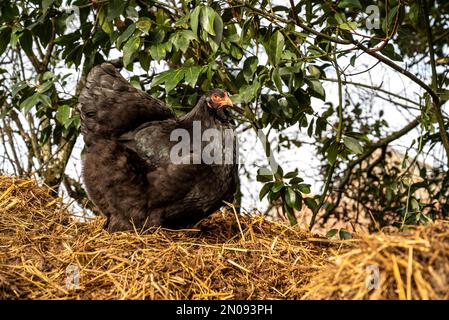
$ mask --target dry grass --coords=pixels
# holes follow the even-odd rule
[[[0,177],[0,298],[7,299],[311,299],[344,299],[367,298],[391,299],[406,298],[448,298],[449,262],[449,222],[440,222],[402,234],[357,235],[357,239],[349,241],[330,241],[282,224],[268,221],[261,217],[241,217],[230,210],[223,214],[218,213],[200,223],[196,229],[177,231],[155,229],[145,234],[137,232],[109,234],[102,229],[103,220],[99,218],[89,223],[81,223],[72,218],[60,200],[52,197],[48,188],[38,186],[35,181],[18,179],[11,177]],[[381,277],[380,289],[368,290],[365,283],[368,274],[365,268],[370,265],[378,265]],[[68,271],[72,266],[80,269],[79,288],[74,288],[66,285],[67,278],[72,285],[73,274]]]

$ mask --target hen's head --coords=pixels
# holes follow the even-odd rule
[[[217,110],[219,110],[227,106],[232,108],[233,104],[228,94],[225,90],[219,89],[212,89],[205,94],[206,102],[208,107]]]

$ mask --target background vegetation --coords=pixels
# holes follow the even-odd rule
[[[238,106],[237,120],[241,131],[263,129],[271,142],[274,134],[277,139],[267,149],[301,149],[305,142],[312,147],[321,175],[313,177],[321,189],[313,196],[301,170],[282,170],[282,158],[277,172],[259,170],[260,196],[281,207],[292,224],[296,221],[294,212],[306,205],[313,213],[310,225],[332,218],[357,222],[362,216],[370,218],[372,229],[383,226],[413,224],[448,216],[448,118],[444,108],[448,99],[449,67],[448,45],[449,33],[449,3],[443,0],[395,1],[342,0],[338,1],[306,1],[230,0],[224,1],[80,0],[0,1],[0,122],[3,170],[21,176],[37,175],[48,185],[58,190],[63,187],[72,198],[87,207],[86,195],[78,177],[71,175],[66,168],[79,136],[80,120],[76,107],[78,93],[90,68],[104,61],[109,61],[132,72],[131,83],[166,101],[180,114],[188,111],[204,91],[217,86],[229,90]],[[378,72],[383,65],[390,75],[400,75],[408,85],[399,93],[384,85]],[[413,133],[397,166],[388,164],[390,146]],[[379,102],[408,115],[409,120],[397,129],[391,111],[379,107]],[[436,155],[432,165],[424,163],[425,155]],[[341,209],[343,199],[350,199],[351,209]],[[374,4],[379,11],[378,17],[370,10]],[[293,153],[293,161],[302,157],[301,153]],[[355,217],[348,213],[357,210]]]

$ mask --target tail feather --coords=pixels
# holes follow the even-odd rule
[[[81,115],[82,126],[81,129],[85,141],[88,145],[98,138],[114,138],[134,129],[146,122],[162,120],[175,117],[173,111],[161,101],[131,86],[121,75],[112,64],[104,63],[93,68],[87,77],[85,86],[82,90],[79,97],[79,108]]]

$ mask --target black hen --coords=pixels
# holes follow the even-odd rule
[[[111,231],[130,230],[134,226],[138,229],[156,226],[175,228],[185,227],[193,224],[217,210],[223,205],[224,200],[232,203],[238,180],[235,147],[235,136],[231,136],[232,147],[227,144],[227,151],[231,150],[231,160],[228,164],[212,163],[203,159],[202,155],[205,142],[200,142],[200,149],[194,147],[189,143],[188,152],[173,162],[173,146],[178,145],[178,140],[171,141],[170,136],[173,132],[189,133],[189,137],[193,140],[200,124],[200,135],[207,129],[213,128],[228,135],[232,126],[225,105],[232,105],[226,91],[215,89],[202,96],[195,107],[183,117],[178,119],[170,108],[162,102],[131,86],[111,64],[103,64],[93,68],[87,78],[85,88],[81,91],[79,100],[82,123],[82,132],[87,150],[84,162],[83,177],[89,197],[107,218],[105,228]],[[223,142],[220,146],[223,150]]]

